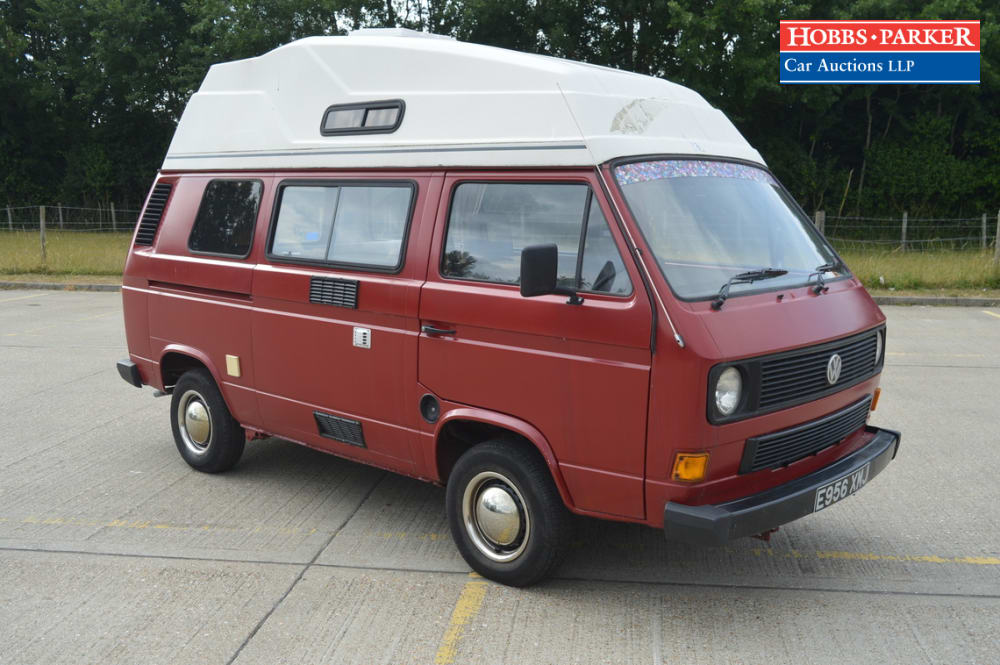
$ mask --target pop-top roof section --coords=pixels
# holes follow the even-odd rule
[[[659,154],[718,156],[764,162],[726,117],[694,91],[666,80],[572,61],[461,42],[450,38],[402,29],[364,29],[345,37],[313,37],[296,41],[258,57],[213,66],[184,111],[163,165],[166,170],[552,166],[598,165],[614,158]]]

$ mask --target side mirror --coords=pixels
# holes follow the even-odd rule
[[[578,296],[575,290],[558,286],[557,282],[558,260],[558,249],[556,244],[545,244],[526,247],[521,252],[520,281],[520,292],[523,297],[533,297],[551,294],[560,294],[569,296],[568,304],[581,304],[584,300]]]

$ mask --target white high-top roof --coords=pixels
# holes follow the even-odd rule
[[[675,154],[729,157],[764,162],[725,116],[692,90],[660,79],[576,62],[456,41],[450,38],[403,30],[359,30],[346,37],[313,37],[296,41],[255,58],[214,65],[183,113],[162,167],[166,170],[219,170],[303,168],[566,166],[594,165],[625,156]],[[404,99],[405,110],[400,127],[393,133],[322,136],[319,128],[325,110],[333,104]]]

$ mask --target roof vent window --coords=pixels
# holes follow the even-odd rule
[[[401,122],[405,107],[403,100],[385,100],[374,102],[334,105],[325,110],[321,126],[321,135],[328,136],[347,134],[378,133],[392,133],[398,128]]]

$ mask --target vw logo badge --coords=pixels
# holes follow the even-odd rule
[[[830,385],[836,384],[839,379],[842,367],[842,358],[836,353],[830,357],[827,365],[826,374],[827,380]]]

